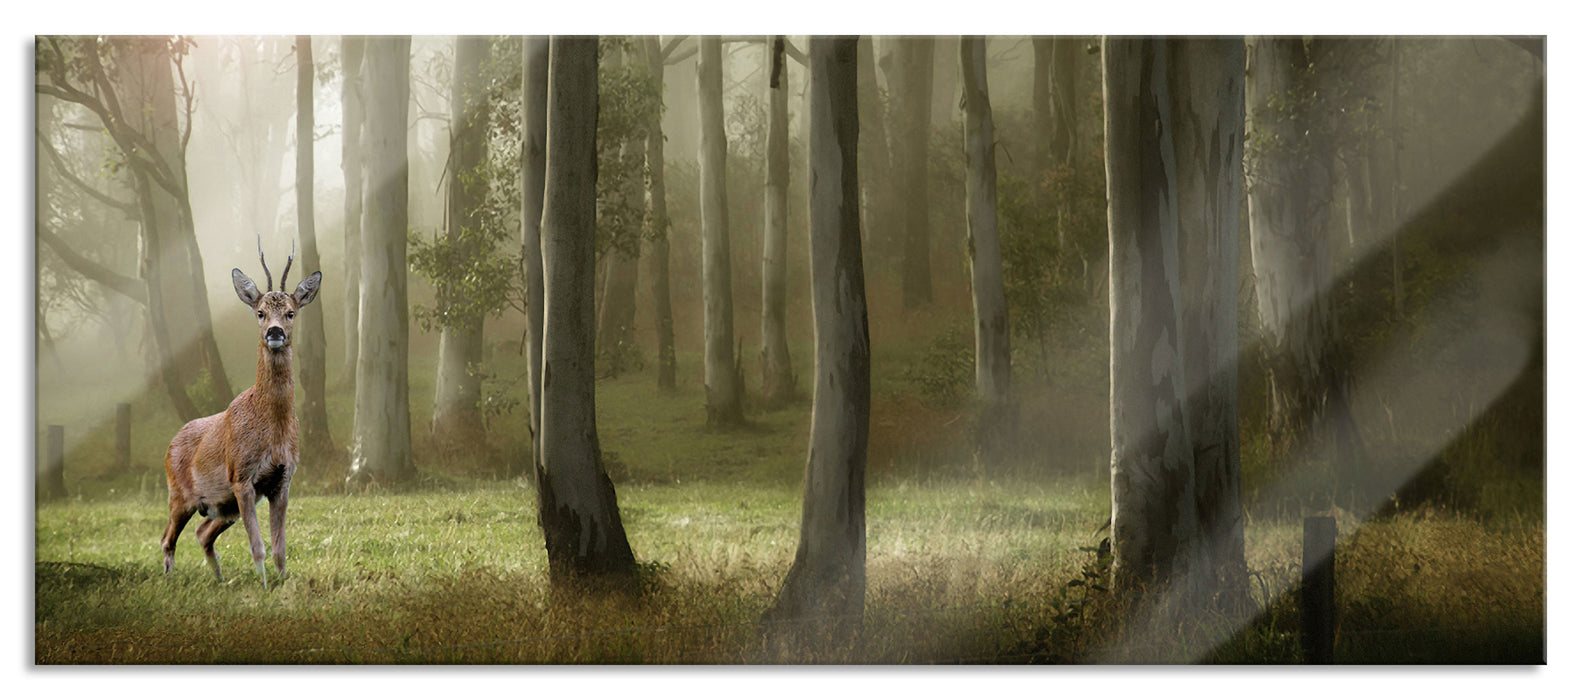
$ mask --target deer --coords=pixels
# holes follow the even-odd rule
[[[176,541],[195,512],[206,518],[195,530],[209,567],[220,582],[225,580],[214,551],[214,540],[240,517],[247,532],[252,558],[266,591],[270,588],[257,515],[257,499],[269,499],[273,559],[279,580],[286,579],[285,521],[290,484],[298,466],[298,423],[294,408],[291,340],[294,321],[300,309],[315,300],[323,277],[317,270],[307,277],[289,295],[285,291],[296,245],[286,263],[278,292],[265,261],[259,238],[259,260],[266,277],[266,290],[261,292],[247,275],[233,267],[232,282],[238,297],[255,312],[260,330],[255,384],[236,397],[222,413],[193,420],[178,430],[168,449],[165,464],[169,494],[169,521],[161,542],[165,574],[173,570]]]

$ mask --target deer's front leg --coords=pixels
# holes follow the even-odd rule
[[[288,501],[289,479],[279,487],[278,493],[270,497],[270,516],[273,556],[275,565],[280,579],[284,580],[286,573],[286,555],[285,522]]]
[[[260,574],[265,589],[269,588],[265,571],[263,544],[256,512],[256,493],[252,483],[233,484],[233,491],[237,499],[238,506],[249,541],[250,548],[255,567]]]

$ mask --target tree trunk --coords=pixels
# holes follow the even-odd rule
[[[870,355],[862,256],[857,166],[858,130],[855,38],[812,37],[810,47],[809,215],[813,305],[817,349],[810,447],[805,475],[800,539],[794,562],[765,621],[786,626],[770,629],[804,650],[833,636],[848,638],[861,629],[865,587],[865,479],[870,400]]]
[[[1035,36],[1031,38],[1034,60],[1031,91],[1032,99],[1032,132],[1034,141],[1029,160],[1029,171],[1035,184],[1042,182],[1045,170],[1049,168],[1055,135],[1055,129],[1052,114],[1053,99],[1051,91],[1051,65],[1054,48],[1054,38],[1049,36]],[[1041,187],[1034,191],[1042,192]]]
[[[647,224],[651,237],[649,257],[657,339],[657,382],[661,390],[674,390],[676,386],[676,360],[674,338],[674,323],[671,305],[669,265],[669,226],[664,173],[664,136],[661,119],[657,114],[647,133],[645,153],[647,168]],[[664,93],[664,62],[658,37],[644,37],[644,41],[649,77],[661,99]]]
[[[606,255],[603,293],[597,306],[598,330],[596,337],[601,373],[613,377],[633,368],[628,365],[641,360],[636,348],[634,330],[640,245],[629,254],[620,246],[613,246]],[[624,205],[637,206],[636,201],[643,197],[643,182],[627,172],[606,173],[605,177],[618,177],[622,179],[618,191]],[[625,51],[615,50],[606,55],[606,65],[617,74],[625,69]],[[633,139],[620,143],[620,161],[624,163],[644,146]]]
[[[343,228],[344,232],[345,287],[344,312],[344,364],[342,384],[355,390],[356,371],[359,343],[358,321],[360,277],[363,177],[361,138],[364,118],[364,104],[362,78],[362,62],[365,40],[356,36],[343,36],[342,42],[343,81],[342,88],[342,165],[344,188]]]
[[[721,39],[717,36],[700,36],[697,75],[701,131],[699,148],[700,202],[702,230],[705,341],[704,354],[706,399],[709,426],[729,426],[742,423],[741,374],[733,352],[734,339],[729,225],[726,195],[726,153],[722,89]]]
[[[1336,433],[1312,434],[1325,412],[1339,419],[1348,415],[1333,359],[1335,355],[1335,327],[1331,305],[1322,292],[1333,277],[1329,261],[1328,234],[1333,186],[1331,169],[1335,161],[1335,129],[1325,122],[1335,115],[1287,103],[1288,94],[1314,94],[1320,88],[1314,80],[1327,70],[1309,55],[1301,38],[1253,39],[1246,109],[1259,146],[1248,157],[1248,197],[1252,260],[1265,355],[1269,374],[1271,451],[1275,464],[1284,464],[1311,447],[1330,457],[1328,473],[1311,485],[1307,497],[1312,505],[1334,498],[1334,477],[1344,472],[1333,451]],[[1331,428],[1341,428],[1343,420],[1325,421]]]
[[[900,208],[903,233],[902,296],[903,308],[912,309],[932,303],[928,177],[928,148],[930,137],[934,58],[934,39],[930,37],[898,38],[894,51],[898,78],[892,100],[892,112],[897,129],[894,179],[897,186],[896,200]]]
[[[596,127],[598,104],[597,37],[552,38],[550,48],[546,169],[549,176],[544,198],[543,239],[545,283],[545,315],[542,455],[536,467],[539,524],[544,534],[551,580],[561,585],[589,577],[628,576],[636,564],[621,521],[614,488],[602,465],[595,419],[594,332],[594,284],[596,200]]]
[[[1110,245],[1110,392],[1113,571],[1115,589],[1129,592],[1154,591],[1174,580],[1182,580],[1189,558],[1191,541],[1182,535],[1195,527],[1191,444],[1186,425],[1180,311],[1176,195],[1171,183],[1175,155],[1167,79],[1166,43],[1161,39],[1106,39],[1103,43],[1106,164]]]
[[[296,38],[297,65],[296,170],[297,227],[302,246],[303,280],[321,267],[316,238],[314,195],[314,67],[311,37],[302,34]],[[303,448],[309,456],[323,458],[334,454],[336,450],[329,428],[325,395],[327,353],[322,305],[308,305],[300,310],[298,320],[303,331],[297,335],[301,352],[300,376],[304,399],[299,411]],[[286,290],[286,280],[282,276],[281,289]]]
[[[764,196],[764,243],[762,285],[762,347],[761,351],[764,398],[771,405],[782,404],[795,395],[795,377],[792,369],[786,334],[786,283],[787,203],[790,172],[788,148],[788,90],[783,35],[766,42],[766,62],[769,76],[768,95],[768,118]]]
[[[457,36],[455,40],[455,57],[450,100],[450,150],[447,182],[446,235],[452,244],[460,247],[461,260],[469,260],[479,254],[480,209],[487,195],[487,178],[483,174],[489,114],[482,66],[489,53],[489,39],[481,36]],[[431,428],[436,439],[453,446],[476,444],[484,432],[481,413],[482,379],[478,371],[483,359],[483,316],[449,308],[461,301],[449,297],[466,295],[466,291],[449,289],[441,282],[436,290],[436,306],[450,318],[442,324]]]
[[[1245,50],[1241,38],[1227,39],[1178,39],[1171,42],[1169,73],[1179,219],[1181,338],[1197,517],[1196,548],[1201,576],[1195,574],[1226,607],[1244,609],[1249,602],[1242,511],[1237,396],[1238,357],[1237,316],[1244,121]]]
[[[348,482],[359,485],[404,481],[416,475],[412,458],[408,374],[408,316],[406,251],[408,190],[407,123],[410,83],[410,37],[378,37],[365,40],[364,75],[368,107],[364,138],[367,173],[364,196],[362,279],[359,293],[361,318],[353,450]]]
[[[1063,37],[1053,39],[1050,73],[1052,106],[1053,132],[1052,156],[1056,165],[1075,167],[1077,160],[1076,153],[1079,106],[1077,85],[1078,67],[1082,39],[1077,37]]]
[[[535,466],[541,459],[543,399],[544,270],[542,252],[542,226],[546,176],[545,166],[546,146],[549,54],[550,42],[548,36],[529,36],[523,38],[522,236],[527,336],[526,359],[529,381],[529,434],[533,442]]]
[[[988,90],[984,37],[964,37],[960,39],[959,65],[963,94],[963,147],[965,160],[967,251],[970,262],[975,329],[975,371],[979,408],[976,445],[980,459],[993,464],[1001,461],[1015,449],[1008,444],[1015,436],[1015,418],[1010,397],[1010,345],[1008,320],[997,224],[997,169],[994,151],[994,125]]]
[[[878,82],[873,36],[858,37],[858,60],[860,178],[863,207],[862,225],[865,247],[869,254],[864,260],[870,264],[899,257],[890,253],[899,251],[896,239],[895,188],[886,115]]]

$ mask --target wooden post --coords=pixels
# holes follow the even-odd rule
[[[63,478],[64,464],[64,427],[59,425],[50,425],[47,430],[46,447],[46,462],[44,472],[38,476],[36,491],[37,498],[42,501],[63,498],[67,495]]]
[[[1333,664],[1336,624],[1334,605],[1335,580],[1334,575],[1334,555],[1336,536],[1336,525],[1333,517],[1316,516],[1305,518],[1303,526],[1303,565],[1301,586],[1302,624],[1301,640],[1305,664]]]
[[[123,473],[131,468],[131,408],[129,403],[118,403],[116,412],[115,471]]]

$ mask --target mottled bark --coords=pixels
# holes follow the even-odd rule
[[[782,639],[803,643],[802,652],[831,637],[848,637],[860,629],[864,605],[866,540],[865,521],[865,479],[870,399],[870,355],[862,256],[857,166],[858,135],[855,38],[812,37],[810,47],[809,215],[813,305],[816,343],[814,402],[808,461],[805,474],[800,539],[795,559],[773,606],[765,615],[767,630]]]
[[[450,151],[447,168],[445,234],[452,244],[462,246],[463,260],[479,254],[477,242],[481,222],[480,209],[487,195],[488,184],[481,171],[485,161],[489,111],[482,67],[489,52],[489,38],[479,36],[459,36],[454,39],[455,49],[450,101]],[[436,306],[447,314],[448,320],[442,325],[430,430],[437,439],[450,444],[474,443],[484,432],[481,412],[482,376],[476,371],[483,358],[483,316],[457,313],[447,307],[458,302],[450,296],[465,293],[451,289],[443,282],[436,287]]]
[[[788,90],[783,37],[777,36],[766,43],[766,62],[768,70],[768,117],[764,195],[764,240],[762,282],[762,343],[761,354],[764,398],[771,404],[784,403],[795,394],[795,377],[792,370],[786,333],[786,281],[787,203],[790,172],[788,148]]]
[[[931,36],[896,39],[893,52],[896,68],[891,110],[896,128],[896,147],[893,152],[895,169],[893,176],[896,186],[896,206],[900,209],[902,232],[902,303],[905,308],[911,309],[933,303],[932,290],[928,179],[928,147],[931,129],[931,109],[933,93],[934,40]]]
[[[697,74],[700,120],[699,166],[705,339],[704,352],[706,402],[709,425],[728,426],[742,423],[741,372],[733,351],[735,340],[732,297],[730,239],[726,193],[726,154],[722,86],[721,39],[716,36],[700,36]]]
[[[352,454],[348,483],[358,485],[404,481],[416,475],[412,458],[408,374],[407,216],[408,192],[407,124],[410,83],[410,37],[379,37],[366,39],[364,61],[367,113],[364,136],[366,174],[364,196],[362,278],[359,293],[360,337]]]
[[[546,155],[549,52],[550,39],[546,36],[523,37],[523,52],[522,236],[527,336],[526,359],[529,381],[529,434],[533,441],[534,465],[541,460],[542,417],[544,307],[544,270],[542,252],[542,225],[546,178],[545,161]]]
[[[1237,407],[1237,367],[1239,348],[1237,333],[1237,301],[1242,185],[1245,54],[1241,38],[1173,40],[1170,45],[1170,105],[1175,148],[1180,260],[1181,341],[1195,493],[1197,577],[1227,605],[1248,604]]]
[[[1175,154],[1167,80],[1167,54],[1164,39],[1106,39],[1103,43],[1106,163],[1110,244],[1110,390],[1112,519],[1115,587],[1127,591],[1149,591],[1182,577],[1187,571],[1191,542],[1185,535],[1195,528],[1191,442],[1187,431],[1181,334],[1176,195],[1171,180],[1175,174]]]
[[[623,527],[613,486],[601,462],[595,415],[594,324],[594,286],[596,199],[596,128],[598,105],[598,37],[555,37],[550,40],[546,161],[547,185],[544,196],[543,239],[545,310],[542,449],[536,468],[539,523],[545,539],[551,580],[562,585],[590,577],[624,576],[632,572],[636,564]]]
[[[313,186],[314,178],[314,92],[315,73],[311,37],[303,35],[296,38],[297,69],[296,164],[295,184],[296,188],[298,236],[301,242],[301,280],[322,268],[317,245]],[[326,401],[327,348],[324,329],[323,304],[303,306],[298,312],[299,331],[294,335],[293,345],[300,350],[299,378],[303,391],[303,400],[298,408],[303,448],[309,456],[322,458],[334,454],[336,450],[329,428]],[[281,287],[285,290],[286,280],[281,279]]]
[[[646,218],[652,236],[648,257],[650,268],[651,295],[654,306],[657,352],[657,383],[661,390],[674,390],[676,386],[676,364],[673,315],[671,305],[669,265],[669,229],[664,170],[664,136],[661,118],[657,112],[648,132],[645,147],[645,158],[647,167]],[[645,37],[643,41],[649,77],[659,95],[664,95],[664,62],[658,37]]]
[[[967,252],[970,263],[974,317],[975,371],[979,414],[975,443],[980,459],[991,463],[1001,461],[1015,449],[1009,443],[1015,436],[1013,406],[1010,399],[1010,345],[1008,315],[1002,271],[997,214],[997,169],[994,151],[994,125],[988,90],[985,41],[983,37],[962,37],[959,49],[959,67],[962,89],[964,176],[966,194]]]
[[[342,76],[342,167],[344,187],[343,222],[345,297],[342,304],[344,327],[343,341],[344,355],[343,384],[355,390],[356,367],[359,347],[358,321],[362,250],[362,232],[363,160],[361,143],[365,109],[363,96],[362,63],[365,42],[362,37],[344,36],[341,44]]]

